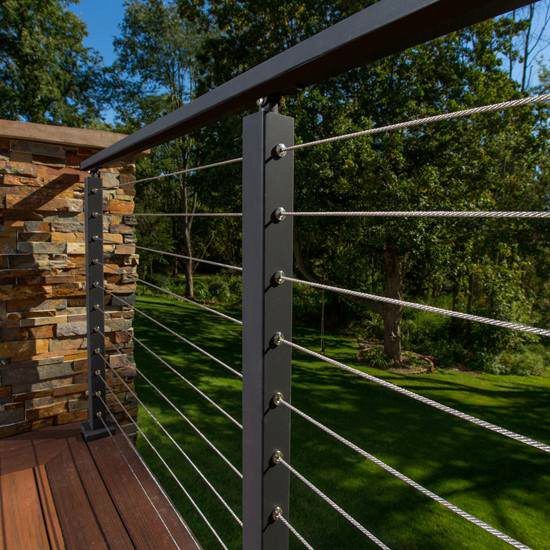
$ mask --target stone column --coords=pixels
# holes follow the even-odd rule
[[[85,172],[78,170],[81,161],[125,136],[108,132],[68,128],[0,120],[0,437],[51,425],[84,421],[87,414],[87,384],[83,194]],[[134,229],[134,165],[127,164],[102,170],[105,203],[104,236],[106,288],[128,299],[133,298],[137,265]],[[110,363],[128,378],[132,378],[134,370],[132,351],[132,312],[108,303],[106,321],[107,351],[117,346],[125,353],[112,355]],[[121,390],[120,397],[132,412],[136,412],[135,403]]]

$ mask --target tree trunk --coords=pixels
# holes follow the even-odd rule
[[[384,354],[395,363],[401,363],[401,341],[400,324],[402,317],[402,307],[390,304],[384,304],[382,310],[382,314],[384,326]],[[402,299],[402,258],[399,254],[395,246],[389,243],[385,243],[384,252],[385,297],[398,299]]]
[[[185,260],[185,278],[186,282],[185,291],[185,295],[187,298],[194,299],[194,285],[193,262],[192,260]],[[183,219],[185,219],[185,227],[184,232],[186,255],[192,258],[193,254],[192,243],[191,226],[188,222],[191,218],[187,216]]]

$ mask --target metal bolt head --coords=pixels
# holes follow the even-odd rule
[[[263,98],[258,98],[256,101],[256,103],[258,107],[262,107],[264,104],[266,100],[266,98],[262,97]]]
[[[275,154],[277,157],[282,158],[286,156],[288,152],[287,149],[286,145],[282,143],[280,143],[275,146],[274,150]]]
[[[98,376],[102,373],[101,372],[98,368],[98,370],[94,371],[94,373],[97,377]]]
[[[98,411],[96,414],[97,417],[101,418],[102,416],[102,411]]]
[[[99,260],[97,259],[92,259],[92,262],[90,262],[94,265],[98,265],[99,264]]]
[[[91,217],[94,218],[98,218],[99,216],[99,212],[94,211],[93,213],[92,211]]]
[[[283,510],[281,506],[277,506],[273,509],[272,514],[272,518],[275,522],[276,521],[280,520],[283,514]]]
[[[100,235],[94,235],[93,237],[92,235],[92,240],[97,242],[97,241],[101,240],[99,236]]]
[[[95,333],[98,333],[100,329],[100,327],[99,326],[95,326],[93,329],[94,334]],[[98,347],[97,349],[99,349]]]
[[[278,406],[280,405],[284,398],[283,394],[280,392],[276,392],[273,397],[272,400],[273,405],[277,407]]]
[[[97,194],[99,191],[99,189],[97,188],[92,188],[91,191],[92,194]]]
[[[276,271],[278,272],[275,272],[272,278],[275,285],[279,286],[283,284],[285,275],[284,271],[280,270]]]
[[[96,397],[100,397],[102,396],[102,392],[100,391],[96,391],[95,394]]]
[[[275,221],[279,222],[283,221],[286,217],[286,211],[284,207],[277,207],[273,214],[273,217]]]
[[[96,282],[93,282],[92,286],[95,288],[98,288],[99,286],[99,281],[94,281]]]
[[[276,450],[273,454],[271,458],[272,463],[275,464],[279,464],[283,458],[284,456],[281,450]]]

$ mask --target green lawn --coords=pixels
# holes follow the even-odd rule
[[[533,548],[550,547],[550,460],[546,454],[473,426],[390,391],[344,373],[331,366],[295,353],[293,375],[293,404],[441,496]],[[395,549],[466,548],[503,548],[507,546],[412,489],[296,416],[292,420],[292,449],[290,462],[389,546]],[[463,411],[543,441],[550,442],[550,376],[522,377],[444,372],[428,375],[399,375],[363,367],[355,361],[355,342],[347,337],[326,337],[326,354]],[[241,418],[241,381],[136,313],[135,334],[237,418]],[[153,296],[139,297],[137,306],[240,370],[241,354],[241,327],[191,306]],[[136,364],[192,419],[240,470],[241,464],[241,431],[136,344]],[[297,480],[292,480],[290,520],[315,548],[335,549],[370,548],[366,539]],[[136,382],[139,395],[158,417],[240,515],[240,481],[139,376]],[[162,437],[145,412],[140,410],[139,421],[231,549],[241,547],[240,528],[166,438]],[[141,438],[137,444],[205,549],[219,547],[200,518]],[[296,326],[294,340],[313,349],[318,349],[318,333]]]

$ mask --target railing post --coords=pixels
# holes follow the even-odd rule
[[[277,346],[275,336],[279,331],[288,339],[292,339],[292,288],[290,284],[278,285],[273,275],[281,270],[288,274],[292,273],[293,259],[293,225],[291,217],[279,222],[273,215],[276,209],[281,206],[288,210],[293,207],[294,153],[280,156],[275,151],[277,144],[291,145],[294,141],[294,120],[277,112],[276,102],[266,100],[258,113],[245,117],[243,127],[243,404],[243,546],[246,550],[265,549],[283,550],[288,547],[288,531],[282,522],[275,522],[271,515],[278,505],[287,517],[289,504],[289,475],[287,469],[275,466],[271,458],[278,449],[288,459],[290,447],[290,414],[287,407],[273,407],[273,396],[279,392],[289,401],[291,384],[291,349],[287,346]]]
[[[105,400],[105,387],[101,377],[105,378],[105,365],[101,355],[104,356],[104,340],[102,334],[104,334],[104,292],[102,288],[104,284],[103,263],[103,199],[101,178],[96,174],[86,178],[84,210],[85,222],[86,297],[88,374],[88,421],[82,424],[82,431],[84,439],[88,441],[108,435],[103,423],[96,414],[101,411],[107,423],[105,407],[97,396],[98,391]]]

